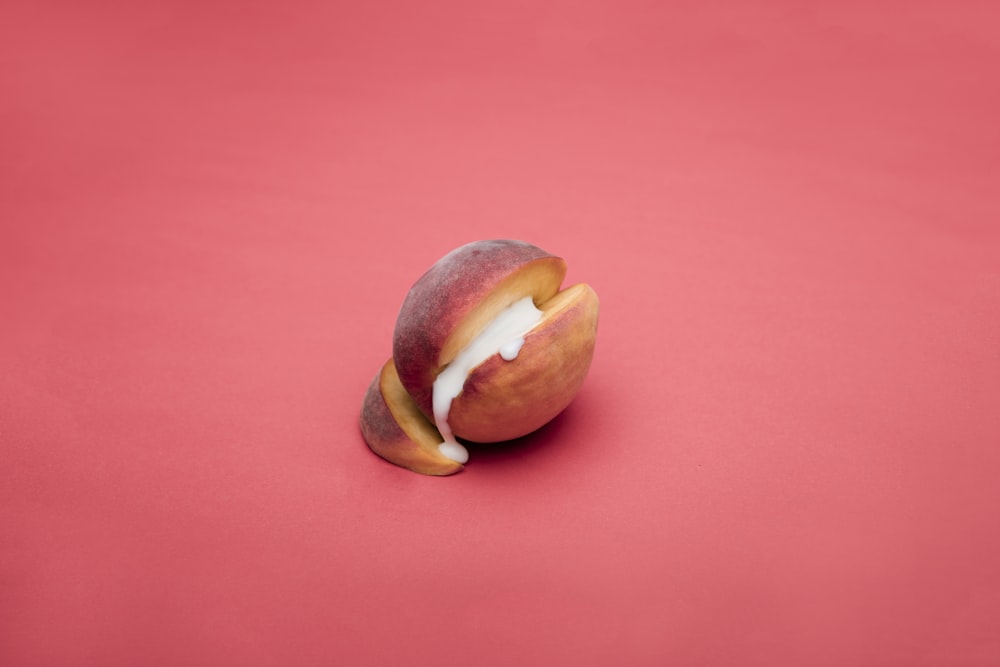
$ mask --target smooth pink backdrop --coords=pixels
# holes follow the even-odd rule
[[[4,4],[0,21],[0,665],[765,665],[1000,666],[1000,12],[992,2],[139,2],[42,2]],[[356,426],[363,391],[389,352],[394,317],[408,287],[437,257],[468,240],[522,238],[568,258],[571,281],[592,283],[602,299],[600,338],[592,372],[574,405],[545,430],[510,446],[476,449],[466,472],[446,480],[417,476],[376,459],[365,447]]]

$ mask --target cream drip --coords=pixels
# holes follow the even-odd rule
[[[461,463],[466,463],[469,457],[468,452],[456,439],[447,422],[452,402],[461,392],[471,371],[494,354],[499,354],[506,362],[516,359],[524,342],[524,337],[541,319],[542,311],[535,307],[531,297],[524,297],[501,312],[474,338],[438,376],[434,383],[432,400],[435,423],[444,440],[439,446],[440,452],[448,458]]]

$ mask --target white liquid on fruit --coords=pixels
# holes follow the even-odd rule
[[[524,342],[524,337],[541,319],[542,311],[535,307],[531,297],[524,297],[504,310],[475,337],[438,376],[434,383],[432,400],[435,423],[444,441],[439,446],[439,450],[444,456],[460,463],[466,463],[469,457],[468,452],[456,439],[447,422],[452,402],[460,394],[471,371],[494,354],[500,354],[507,362],[516,359]]]
[[[522,346],[524,345],[525,339],[522,337],[509,342],[501,346],[498,351],[499,354],[504,360],[509,361],[516,359]]]

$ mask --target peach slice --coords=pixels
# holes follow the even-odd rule
[[[499,355],[494,355],[473,369],[466,379],[461,393],[452,402],[448,419],[452,431],[463,438],[476,442],[498,442],[520,437],[540,428],[565,409],[579,391],[591,364],[597,329],[599,304],[596,293],[588,285],[578,284],[565,290],[542,305],[542,319],[527,335],[516,359],[509,362]]]
[[[391,462],[419,473],[430,475],[449,475],[463,470],[463,464],[444,455],[439,448],[442,438],[439,432],[420,411],[400,382],[393,360],[389,359],[375,377],[368,389],[363,402],[360,421],[362,434],[372,451]]]

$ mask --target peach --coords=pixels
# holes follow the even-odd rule
[[[468,456],[457,439],[479,442],[498,442],[520,437],[541,427],[567,407],[581,387],[591,364],[596,336],[599,305],[596,293],[584,283],[559,291],[566,272],[566,261],[522,240],[475,241],[446,254],[415,282],[400,308],[393,337],[393,356],[368,392],[362,414],[362,432],[370,447],[383,458],[421,473],[450,474],[439,470],[457,471]],[[459,466],[450,468],[440,457]],[[395,424],[375,424],[382,419]]]
[[[373,452],[393,463],[427,475],[448,475],[461,471],[464,465],[444,456],[439,449],[442,439],[438,431],[419,410],[400,383],[393,361],[389,359],[372,381],[363,401],[361,416],[362,435]]]

